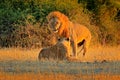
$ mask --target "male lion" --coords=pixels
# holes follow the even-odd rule
[[[79,44],[83,43],[82,46],[83,44],[83,48],[84,50],[83,54],[84,56],[86,52],[90,42],[91,38],[91,34],[89,30],[84,26],[76,23],[72,23],[68,18],[67,16],[66,16],[62,13],[58,11],[54,11],[50,13],[49,13],[47,17],[47,19],[49,23],[50,28],[59,35],[60,39],[62,38],[66,38],[66,39],[70,40],[70,43],[73,49],[74,56],[77,58],[77,48]]]

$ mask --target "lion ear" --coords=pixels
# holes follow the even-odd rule
[[[51,14],[48,14],[46,17],[49,22],[52,17]]]

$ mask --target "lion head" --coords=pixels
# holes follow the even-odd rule
[[[38,58],[39,60],[46,59],[58,59],[62,60],[68,57],[69,54],[71,50],[70,48],[69,41],[63,39],[63,40],[60,41],[54,45],[46,48],[43,48],[40,52]]]
[[[51,30],[53,30],[53,31],[58,33],[58,35],[62,37],[63,35],[63,37],[67,37],[68,39],[69,35],[69,21],[68,17],[61,13],[62,12],[56,11],[52,11],[54,12],[49,13],[47,17],[48,23],[49,21],[49,28],[50,26]]]

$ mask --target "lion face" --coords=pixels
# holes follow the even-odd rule
[[[56,17],[54,17],[50,19],[49,22],[49,26],[52,31],[57,32],[58,32],[59,29],[61,25],[61,21]]]

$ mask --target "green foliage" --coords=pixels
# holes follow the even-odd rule
[[[120,44],[120,36],[119,38],[120,32],[120,26],[119,28],[120,22],[120,1],[118,0],[1,0],[0,3],[0,46],[3,47],[30,47],[28,48],[34,47],[38,47],[51,45],[50,41],[49,43],[50,37],[51,36],[47,36],[51,33],[50,32],[47,26],[47,22],[46,17],[49,13],[49,12],[57,10],[62,12],[63,13],[68,16],[71,21],[80,23],[81,24],[85,25],[89,28],[92,33],[93,38],[92,40],[97,43],[103,44],[104,45],[109,44],[111,45]]]

